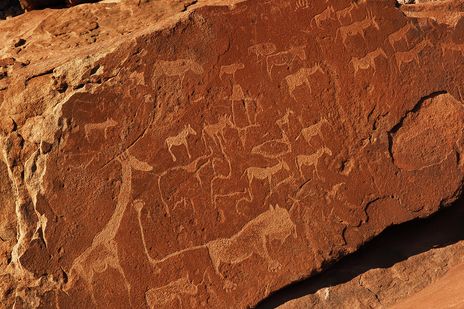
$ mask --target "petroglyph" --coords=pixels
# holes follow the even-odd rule
[[[322,139],[323,138],[322,125],[325,124],[330,125],[330,124],[327,119],[323,117],[316,123],[312,125],[302,129],[300,133],[297,137],[296,140],[297,140],[302,136],[307,143],[311,143],[310,142],[313,137],[318,136]]]
[[[462,55],[460,56],[464,56],[464,43],[458,44],[451,42],[446,42],[441,44],[442,54],[443,57],[446,51],[457,52],[458,52]]]
[[[278,127],[283,131],[285,126],[287,127],[287,129],[289,128],[290,124],[290,115],[296,114],[290,109],[288,107],[285,114],[275,122]]]
[[[310,7],[311,5],[311,0],[296,0],[295,7],[295,11],[302,9],[305,9]]]
[[[246,169],[243,175],[247,174],[248,184],[251,189],[252,182],[254,179],[261,180],[268,180],[270,188],[272,189],[272,177],[281,171],[285,171],[289,172],[290,168],[286,162],[280,159],[279,162],[273,166],[264,168],[260,167],[250,167]]]
[[[279,139],[275,139],[269,140],[263,143],[253,147],[251,151],[252,154],[260,155],[266,158],[273,159],[280,159],[283,155],[288,154],[292,152],[292,145],[286,133],[281,128],[282,132],[282,137]]]
[[[315,15],[313,19],[311,20],[311,24],[314,20],[314,22],[318,28],[321,28],[323,22],[327,21],[331,19],[333,20],[334,19],[333,15],[335,12],[333,6],[328,6],[324,11],[319,14]]]
[[[388,36],[388,40],[393,49],[395,49],[395,43],[404,40],[409,48],[409,42],[407,36],[408,32],[412,30],[417,30],[417,28],[412,22],[408,22],[406,25],[397,31],[393,33]]]
[[[343,18],[347,18],[345,17],[350,16],[350,20],[352,20],[352,11],[357,8],[358,8],[358,4],[356,2],[352,2],[349,6],[336,12],[337,19],[340,23],[340,20]]]
[[[294,96],[294,92],[296,88],[302,85],[306,85],[310,91],[311,92],[312,91],[309,79],[312,75],[319,71],[322,75],[324,72],[320,64],[317,64],[310,68],[301,68],[295,73],[289,75],[285,77],[285,80],[287,84],[290,96],[296,101],[296,97]]]
[[[235,75],[237,71],[245,68],[244,64],[242,63],[233,63],[235,64],[225,65],[221,66],[219,76],[222,81],[223,74],[224,75],[232,75],[233,80],[235,80]]]
[[[272,70],[274,66],[287,66],[291,65],[296,58],[298,58],[303,61],[307,58],[305,50],[305,46],[300,46],[296,47],[293,47],[288,50],[273,54],[266,57],[266,66],[269,77],[272,79]]]
[[[108,129],[115,127],[118,123],[114,120],[111,118],[106,118],[108,119],[103,122],[97,123],[88,123],[84,125],[85,136],[88,142],[89,140],[89,135],[92,131],[97,130],[103,130],[105,141],[107,138],[107,133]]]
[[[140,214],[144,204],[141,200],[133,204],[138,213],[139,223],[143,243],[147,257],[151,263],[155,266],[172,258],[194,250],[207,249],[215,272],[222,278],[224,278],[219,268],[221,263],[236,264],[240,263],[256,254],[265,260],[268,264],[268,270],[275,271],[280,268],[280,263],[272,259],[267,249],[267,241],[278,240],[283,244],[291,234],[297,238],[296,226],[293,222],[287,209],[282,208],[277,205],[262,213],[250,221],[237,233],[229,238],[220,238],[210,241],[205,244],[191,247],[174,252],[159,259],[152,259],[148,251]]]
[[[273,43],[261,43],[250,46],[248,49],[248,53],[251,54],[255,54],[258,62],[262,60],[267,56],[275,52],[277,49],[276,45]]]
[[[216,145],[220,145],[222,150],[222,142],[225,142],[224,133],[226,128],[229,127],[234,127],[234,125],[231,119],[231,115],[221,115],[217,123],[204,126],[202,130],[202,138],[205,145],[206,146],[207,144],[206,139],[207,141],[206,136],[213,140]]]
[[[177,301],[177,305],[175,307],[179,308],[183,308],[182,299],[183,295],[190,296],[195,296],[198,292],[198,287],[190,281],[188,275],[187,275],[169,283],[167,285],[156,288],[152,288],[148,290],[145,294],[146,301],[149,307],[155,309],[164,306],[172,305],[172,302]]]
[[[419,54],[427,47],[433,47],[433,45],[428,38],[425,38],[424,40],[419,43],[411,49],[407,51],[401,52],[396,52],[394,55],[398,69],[398,70],[402,70],[401,69],[402,64],[406,64],[415,61],[417,65],[420,65]]]
[[[169,152],[174,162],[178,159],[176,157],[174,154],[171,149],[174,146],[179,146],[184,145],[186,149],[189,158],[190,160],[191,156],[188,145],[188,141],[187,139],[189,135],[195,135],[197,134],[195,130],[188,124],[183,128],[181,132],[180,132],[175,136],[173,136],[166,138],[165,142],[167,146]]]
[[[321,157],[325,154],[331,156],[332,156],[332,152],[329,148],[325,147],[323,147],[319,149],[314,153],[310,155],[298,155],[296,159],[297,166],[300,173],[301,177],[305,177],[303,173],[302,168],[306,166],[313,166],[316,174],[319,179],[323,180],[323,178],[319,175],[318,168],[318,164]]]
[[[160,60],[155,63],[154,76],[155,78],[159,78],[161,76],[176,77],[180,78],[181,84],[182,85],[183,80],[187,72],[191,71],[192,72],[198,75],[203,74],[204,70],[202,66],[194,60],[188,59],[177,59],[179,60],[168,61],[164,60]]]
[[[70,271],[70,283],[77,277],[83,278],[92,296],[92,299],[96,305],[92,283],[95,273],[102,273],[109,267],[113,268],[123,277],[128,295],[130,299],[130,291],[131,287],[126,277],[119,260],[117,244],[114,239],[118,231],[124,214],[131,197],[132,189],[132,170],[142,171],[147,172],[152,170],[152,166],[135,158],[126,151],[121,154],[116,160],[121,164],[122,172],[122,178],[120,190],[117,200],[117,204],[114,212],[110,219],[105,226],[93,239],[91,246],[87,248],[84,252],[73,261]]]
[[[367,53],[367,55],[361,58],[356,57],[352,57],[351,61],[350,62],[353,66],[355,74],[355,76],[360,69],[365,70],[371,68],[373,68],[374,72],[376,71],[376,67],[375,62],[376,58],[380,57],[381,56],[385,58],[385,59],[389,59],[383,49],[379,47],[375,50],[371,52]]]
[[[372,27],[378,30],[381,30],[376,20],[376,17],[372,15],[372,14],[369,10],[367,16],[363,20],[355,22],[349,25],[340,27],[336,33],[336,39],[340,35],[342,39],[343,44],[345,44],[347,39],[354,36],[359,35],[365,40],[365,32],[368,28]]]

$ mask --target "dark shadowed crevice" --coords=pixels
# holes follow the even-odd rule
[[[388,268],[397,263],[435,248],[444,247],[464,240],[464,197],[462,197],[450,206],[439,211],[430,217],[423,219],[419,219],[388,228],[378,236],[363,246],[355,253],[343,258],[321,273],[300,282],[294,283],[275,292],[258,304],[255,308],[261,309],[274,308],[290,300],[312,294],[320,289],[344,283],[372,269],[381,268]]]

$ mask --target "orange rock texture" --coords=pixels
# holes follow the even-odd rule
[[[451,22],[416,14],[412,8],[401,10],[395,1],[202,0],[196,1],[107,1],[59,10],[34,11],[0,22],[0,150],[1,254],[0,289],[4,306],[19,308],[243,308],[254,306],[273,291],[321,271],[325,265],[351,253],[391,225],[427,216],[452,203],[461,195],[464,173],[464,107],[463,103],[464,61],[463,19]]]

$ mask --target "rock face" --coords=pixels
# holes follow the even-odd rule
[[[359,276],[346,283],[322,289],[313,294],[286,303],[277,308],[281,309],[314,308],[435,308],[461,308],[464,303],[462,293],[464,280],[462,280],[464,265],[464,241],[444,248],[431,250],[427,252],[413,257],[390,268],[384,269],[374,269]]]
[[[0,34],[4,39],[0,99],[2,161],[0,165],[2,209],[3,260],[1,285],[5,306],[80,308],[245,307],[254,305],[272,291],[321,270],[325,264],[351,252],[390,225],[426,216],[457,199],[462,188],[464,169],[462,160],[464,116],[461,86],[463,82],[462,27],[407,17],[395,6],[395,1],[215,1],[180,1],[156,10],[167,3],[82,5],[59,15],[54,11],[34,12],[0,23]],[[32,29],[15,36],[16,25],[28,17]],[[146,28],[145,16],[159,20]],[[43,53],[43,46],[56,47],[52,52]]]

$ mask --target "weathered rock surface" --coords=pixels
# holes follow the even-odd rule
[[[390,1],[231,1],[220,0],[84,5],[61,11],[31,12],[0,23],[1,52],[0,93],[2,204],[2,245],[3,255],[0,286],[5,306],[76,308],[211,307],[247,307],[255,304],[272,291],[321,270],[324,264],[353,251],[388,226],[430,214],[457,199],[462,188],[464,169],[462,160],[464,115],[461,93],[463,74],[463,28],[432,20],[407,17]]]
[[[313,294],[286,303],[278,308],[281,309],[314,308],[461,308],[464,303],[464,298],[462,293],[464,286],[463,273],[464,265],[464,241],[453,245],[437,249],[433,249],[425,253],[412,257],[405,261],[397,264],[390,268],[371,270],[343,284],[322,289]]]

